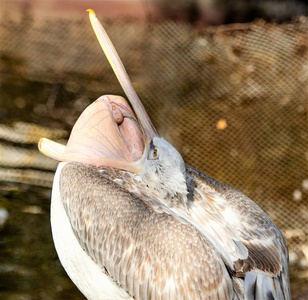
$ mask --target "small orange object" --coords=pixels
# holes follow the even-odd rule
[[[216,124],[216,128],[219,130],[224,130],[227,126],[227,121],[224,119],[220,119]]]

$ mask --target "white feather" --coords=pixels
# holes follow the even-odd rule
[[[58,167],[55,175],[52,194],[51,211],[51,222],[53,238],[58,255],[62,265],[71,279],[78,288],[88,299],[93,300],[122,299],[133,299],[112,280],[110,276],[106,275],[103,271],[85,252],[81,247],[72,229],[61,199],[59,187],[59,180],[62,169],[66,163],[60,163]]]

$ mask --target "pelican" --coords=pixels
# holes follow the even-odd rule
[[[117,53],[101,24],[92,10],[88,10],[93,29],[132,107],[120,96],[106,95],[99,98],[84,110],[74,126],[66,147],[43,137],[38,144],[42,153],[59,161],[53,184],[51,206],[51,221],[53,238],[60,261],[71,279],[86,298],[95,300],[110,299],[290,299],[288,267],[288,251],[283,235],[266,213],[251,200],[241,193],[186,164],[179,152],[156,131],[133,87]]]

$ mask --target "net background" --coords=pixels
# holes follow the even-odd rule
[[[201,30],[186,23],[165,22],[159,23],[147,23],[122,20],[106,20],[104,24],[122,60],[145,107],[158,131],[180,151],[187,163],[245,193],[265,210],[286,236],[291,256],[292,293],[299,293],[307,277],[307,232],[308,165],[307,86],[308,80],[307,39],[308,19],[303,17],[291,23],[279,25],[258,21],[253,23],[224,25]],[[10,125],[17,120],[44,125],[50,128],[49,136],[58,128],[69,130],[83,109],[101,94],[123,94],[119,85],[96,41],[87,20],[42,19],[25,16],[17,21],[8,17],[9,21],[1,22],[1,72],[2,80],[1,111],[4,116],[3,123]],[[39,186],[43,176],[49,177],[45,186],[52,185],[48,173],[43,171],[36,177],[26,172],[35,170],[54,169],[55,165],[46,159],[34,166],[33,156],[25,154],[21,161],[13,163],[13,157],[22,149],[34,152],[35,143],[26,140],[30,130],[11,127],[12,132],[26,132],[23,136],[24,140],[6,142],[3,136],[1,142],[2,151],[13,146],[1,163],[2,176],[1,181],[21,181],[28,176],[27,182]],[[9,91],[11,80],[16,85],[14,91]],[[21,170],[24,177],[17,177]]]

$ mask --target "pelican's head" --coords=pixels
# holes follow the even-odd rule
[[[101,97],[85,109],[75,124],[66,147],[46,139],[40,139],[39,148],[42,153],[60,161],[77,161],[92,165],[118,168],[138,174],[147,186],[157,192],[162,198],[177,202],[185,202],[187,193],[185,164],[180,154],[172,145],[159,135],[154,127],[133,87],[124,67],[107,34],[92,10],[89,10],[90,20],[95,33],[116,75],[132,106],[133,111],[123,97],[110,95]]]

